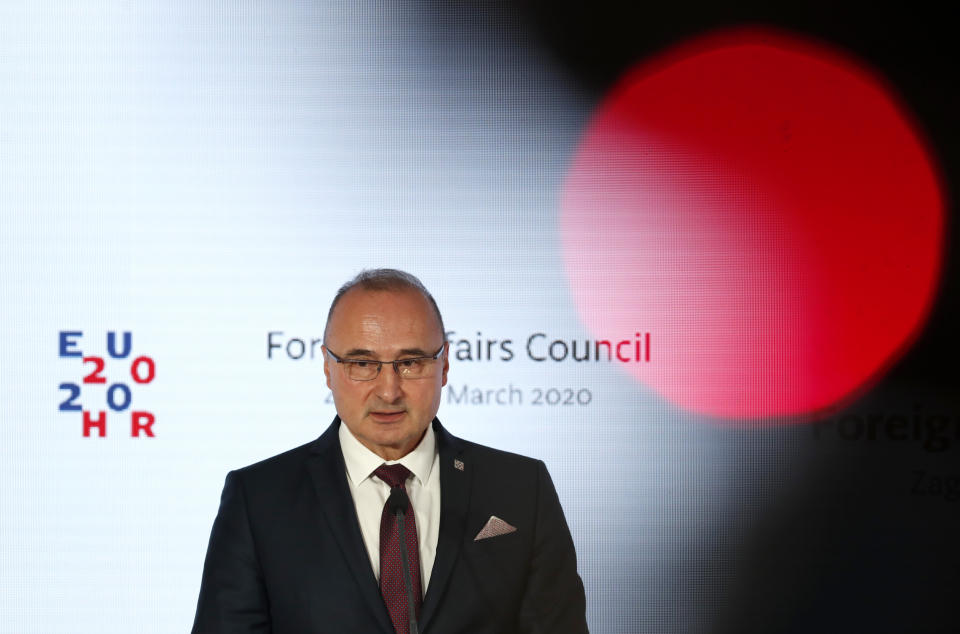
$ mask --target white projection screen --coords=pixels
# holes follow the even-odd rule
[[[438,417],[456,436],[546,461],[575,540],[591,632],[900,631],[949,629],[944,613],[956,592],[959,407],[940,366],[957,338],[940,338],[952,309],[947,142],[897,77],[829,33],[716,15],[661,33],[634,12],[644,53],[592,83],[529,19],[551,11],[536,3],[207,2],[104,0],[8,3],[0,10],[0,261],[3,337],[0,375],[0,633],[185,633],[192,625],[206,546],[226,472],[311,441],[335,416],[319,349],[329,303],[338,286],[364,268],[397,267],[417,275],[438,299],[451,345],[451,366]],[[803,85],[804,105],[771,89],[750,113],[718,96],[713,67],[748,68],[728,80],[768,86],[782,76]],[[835,117],[816,109],[839,93],[815,89],[818,81],[850,87]],[[871,174],[836,172],[850,165],[871,165]]]

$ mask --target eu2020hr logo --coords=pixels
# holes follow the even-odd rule
[[[156,365],[152,358],[144,355],[133,356],[132,332],[123,332],[119,342],[116,331],[107,331],[106,336],[106,355],[87,355],[80,349],[80,342],[83,336],[83,331],[60,331],[58,338],[59,358],[80,358],[84,367],[83,376],[80,382],[64,382],[59,384],[59,389],[68,393],[58,406],[61,412],[82,412],[82,432],[84,437],[90,437],[94,428],[100,438],[107,435],[108,411],[118,414],[122,421],[129,411],[130,436],[135,437],[154,437],[155,416],[151,412],[132,409],[134,397],[132,387],[150,384],[156,376]],[[105,409],[96,410],[82,403],[82,397],[94,391],[99,392],[99,385],[105,388]],[[81,386],[90,386],[86,390]]]

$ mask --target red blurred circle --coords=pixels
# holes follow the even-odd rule
[[[905,350],[925,321],[936,289],[941,260],[944,205],[934,164],[917,132],[888,87],[865,67],[826,45],[767,30],[740,30],[699,38],[631,71],[600,105],[575,154],[562,192],[562,234],[566,272],[580,317],[596,338],[632,338],[636,332],[651,332],[651,360],[622,364],[637,378],[686,410],[718,417],[748,419],[796,415],[824,410],[859,392]]]

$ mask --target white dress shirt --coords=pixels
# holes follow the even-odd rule
[[[440,519],[440,472],[435,433],[430,425],[418,446],[407,455],[396,461],[385,461],[360,443],[342,421],[339,430],[339,439],[346,466],[348,485],[353,499],[363,538],[375,576],[379,580],[380,574],[379,549],[381,515],[391,488],[372,473],[382,464],[403,464],[413,475],[406,481],[405,487],[414,511],[419,547],[421,574],[421,587],[423,594],[427,590],[436,554]]]

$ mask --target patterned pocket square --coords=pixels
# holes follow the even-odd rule
[[[511,533],[517,531],[517,528],[513,526],[501,519],[495,516],[491,516],[483,528],[475,537],[473,541],[478,541]]]

